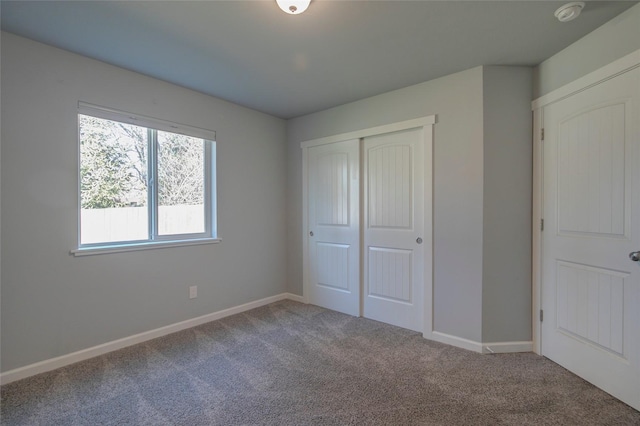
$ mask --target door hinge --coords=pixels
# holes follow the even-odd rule
[[[540,318],[540,322],[543,322],[543,311],[541,308],[539,315]]]
[[[544,140],[545,136],[544,128],[541,128],[541,140]]]
[[[544,229],[544,219],[541,219],[541,231],[545,230]]]

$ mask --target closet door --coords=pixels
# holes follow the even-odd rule
[[[425,242],[424,227],[424,128],[416,128],[408,130],[364,138],[363,202],[364,232],[363,272],[364,276],[363,313],[364,317],[380,321],[416,331],[423,331]]]
[[[359,202],[359,139],[312,147],[308,151],[308,190],[307,194],[308,222],[307,236],[308,248],[309,302],[313,304],[355,316],[360,316]]]

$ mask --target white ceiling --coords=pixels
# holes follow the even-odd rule
[[[250,1],[3,1],[0,6],[2,30],[20,35],[177,84],[283,118],[296,117],[481,65],[536,65],[633,5],[636,1],[590,1],[578,20],[562,24],[552,14],[564,1],[414,1],[314,0],[303,15],[288,15],[278,9],[274,0]]]

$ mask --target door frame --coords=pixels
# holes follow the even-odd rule
[[[353,139],[362,139],[368,137],[405,130],[421,128],[424,139],[424,235],[423,239],[426,253],[424,259],[424,307],[423,336],[430,339],[433,331],[433,166],[433,126],[437,121],[436,114],[423,117],[349,132],[301,142],[302,155],[303,213],[302,229],[303,249],[303,303],[309,303],[309,292],[310,286],[308,258],[309,251],[307,234],[309,230],[308,217],[306,213],[308,209],[307,195],[309,190],[308,183],[308,148],[315,146],[340,142]],[[361,273],[359,286],[360,292],[360,301],[359,312],[362,317],[362,302],[363,280]],[[360,268],[362,268],[362,250],[360,256]],[[363,236],[361,231],[360,244],[362,245]],[[363,187],[361,181],[360,186],[361,193]],[[359,160],[362,164],[362,154]]]
[[[542,286],[543,232],[542,228],[543,222],[543,188],[544,170],[543,157],[544,140],[543,136],[544,122],[544,107],[564,99],[636,68],[640,67],[640,49],[619,59],[565,85],[537,99],[532,102],[533,120],[533,177],[532,200],[533,204],[532,221],[532,321],[533,352],[542,356],[542,340],[540,318],[542,306]]]

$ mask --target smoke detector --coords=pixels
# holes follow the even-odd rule
[[[585,2],[571,2],[562,6],[556,10],[554,14],[557,19],[561,22],[567,22],[576,19],[580,14],[585,5]]]

